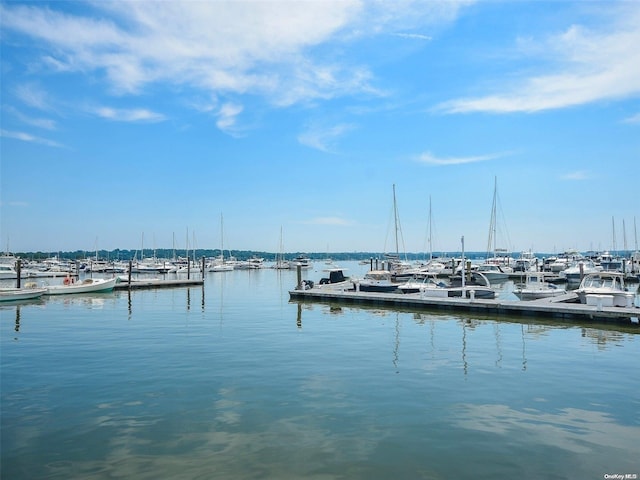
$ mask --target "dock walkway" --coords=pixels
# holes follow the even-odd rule
[[[120,282],[115,285],[114,290],[152,289],[157,288],[165,288],[186,287],[203,285],[204,281],[201,279],[184,279],[172,280],[150,279],[148,280],[137,280],[129,282]]]
[[[497,299],[440,298],[423,296],[419,293],[407,294],[364,292],[314,287],[306,290],[295,289],[289,292],[291,300],[302,301],[312,301],[380,305],[439,310],[456,310],[488,314],[526,316],[536,315],[568,319],[581,319],[616,322],[632,323],[637,324],[640,316],[640,307],[625,308],[621,307],[600,307],[577,303],[566,303],[555,301],[503,301]]]

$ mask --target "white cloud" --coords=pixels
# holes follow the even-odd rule
[[[321,151],[329,153],[333,150],[334,145],[338,138],[339,138],[356,127],[351,124],[337,124],[339,125],[327,126],[313,126],[309,128],[304,132],[298,135],[298,141],[302,144]]]
[[[623,122],[623,123],[634,124],[640,124],[640,113],[633,115],[624,119]]]
[[[235,133],[236,121],[238,116],[243,110],[243,106],[237,104],[231,103],[227,103],[222,105],[217,114],[218,120],[217,118],[216,124],[219,129],[227,133]]]
[[[12,114],[23,123],[40,128],[48,130],[56,130],[56,122],[52,119],[32,117],[27,115],[16,109],[12,107],[7,107],[6,110]]]
[[[115,121],[128,122],[159,122],[165,120],[165,116],[161,114],[145,109],[116,109],[108,107],[99,107],[91,111],[99,117]]]
[[[428,152],[426,152],[419,155],[416,160],[422,163],[435,166],[444,166],[465,164],[486,161],[496,159],[505,156],[505,154],[497,154],[463,157],[449,157],[447,158],[437,157]]]
[[[397,33],[393,35],[403,38],[419,40],[429,41],[433,38],[432,37],[425,35],[421,34],[401,33]]]
[[[43,50],[40,69],[100,75],[104,73],[112,91],[118,93],[139,93],[149,84],[160,82],[192,86],[217,95],[232,94],[255,94],[264,96],[272,103],[283,106],[319,98],[324,99],[355,93],[379,94],[372,84],[373,76],[365,65],[347,65],[342,60],[343,43],[334,55],[324,55],[325,60],[313,59],[311,50],[319,45],[332,47],[331,41],[347,42],[351,39],[391,31],[409,31],[416,27],[454,20],[461,6],[469,4],[469,0],[418,1],[412,0],[387,1],[336,0],[332,1],[288,1],[250,2],[226,1],[204,2],[93,2],[85,5],[97,12],[94,18],[63,12],[36,4],[20,5],[2,4],[3,30],[20,32],[39,41]]]
[[[563,180],[578,181],[586,180],[590,178],[591,178],[591,176],[588,172],[584,171],[573,171],[575,172],[570,172],[565,174],[561,177]]]
[[[15,96],[23,103],[30,107],[42,110],[51,110],[51,100],[47,92],[38,85],[33,83],[19,84],[15,89]]]
[[[480,112],[500,113],[519,112],[532,112],[569,107],[604,100],[612,100],[631,97],[640,95],[640,3],[629,2],[622,8],[617,22],[606,30],[598,31],[575,25],[571,26],[564,32],[541,41],[537,48],[532,48],[532,40],[527,41],[527,51],[545,52],[544,60],[556,62],[551,71],[523,78],[510,85],[504,85],[501,92],[473,98],[461,98],[438,105],[439,110],[449,113]]]
[[[23,132],[9,131],[2,129],[0,132],[0,137],[10,138],[28,142],[40,144],[53,147],[63,147],[63,145],[57,142],[44,138],[36,136]]]

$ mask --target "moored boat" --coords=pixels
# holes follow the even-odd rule
[[[388,270],[372,270],[367,272],[362,279],[352,280],[356,290],[367,292],[384,292],[388,293],[396,291],[399,284],[392,281],[392,273]]]
[[[579,288],[575,291],[578,295],[581,303],[590,305],[630,307],[634,305],[635,293],[625,288],[624,280],[624,276],[621,272],[603,271],[599,272],[586,275],[582,281]]]
[[[513,292],[519,299],[524,301],[529,300],[533,300],[552,297],[562,295],[566,293],[565,289],[561,288],[554,284],[546,282],[544,272],[529,272],[526,276],[525,283],[517,286]]]
[[[56,295],[71,294],[86,293],[107,292],[113,290],[118,278],[114,277],[109,279],[96,279],[88,278],[78,282],[74,282],[72,278],[66,277],[63,285],[57,285],[47,286],[45,289],[45,295]]]
[[[26,300],[38,298],[42,296],[46,292],[46,288],[39,288],[31,286],[26,286],[22,288],[0,288],[0,302],[15,301]]]

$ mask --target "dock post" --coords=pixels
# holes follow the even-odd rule
[[[132,267],[132,261],[130,258],[129,262],[128,277],[128,286],[129,290],[131,289],[131,285]]]
[[[580,279],[581,283],[584,277],[584,266],[583,262],[580,262],[579,265]]]
[[[17,275],[16,284],[16,288],[20,288],[21,286],[21,261],[19,258],[16,262],[16,269]]]
[[[205,265],[205,256],[203,256],[202,259],[201,271],[203,283],[204,283]]]
[[[187,256],[187,280],[191,279],[190,278],[190,268],[191,262]]]
[[[302,290],[302,268],[301,264],[297,264],[296,268],[297,272],[297,288],[298,290]]]

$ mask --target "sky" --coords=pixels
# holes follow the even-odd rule
[[[1,82],[0,129],[0,239],[2,251],[56,251],[170,248],[217,248],[279,252],[394,252],[400,252],[460,251],[463,236],[465,251],[485,251],[495,246],[513,251],[616,250],[636,248],[640,205],[640,1],[437,1],[97,1],[0,1]],[[490,242],[494,197],[496,201],[495,242]]]

